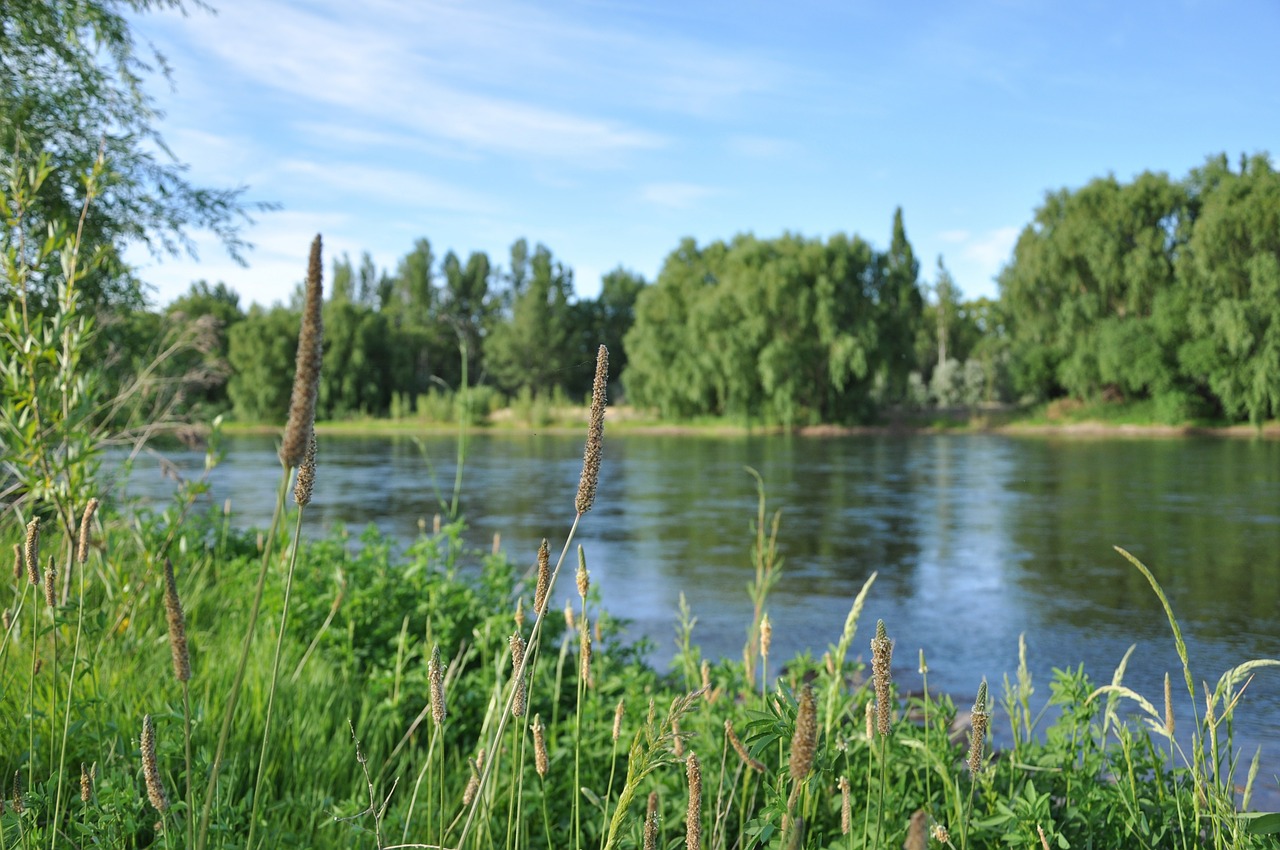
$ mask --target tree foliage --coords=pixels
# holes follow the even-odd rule
[[[161,116],[143,87],[144,78],[155,70],[168,77],[163,57],[138,51],[125,13],[182,7],[177,0],[15,0],[5,3],[0,19],[0,150],[27,160],[40,153],[49,155],[53,169],[28,213],[39,231],[51,223],[76,221],[81,211],[76,204],[80,183],[102,148],[108,170],[103,191],[84,216],[84,241],[102,251],[101,260],[80,286],[87,307],[141,308],[142,286],[122,258],[130,244],[143,244],[156,253],[195,252],[189,232],[198,228],[212,231],[236,257],[245,246],[240,231],[247,219],[242,189],[209,189],[194,185],[166,146],[156,126]],[[27,290],[32,306],[38,309],[51,301],[58,268],[47,266],[35,270]],[[0,303],[17,297],[0,283]]]

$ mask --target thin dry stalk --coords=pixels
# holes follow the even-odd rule
[[[575,505],[578,515],[583,514],[590,510],[594,502],[598,487],[598,480],[602,457],[602,449],[605,411],[607,399],[608,363],[609,356],[607,348],[600,344],[597,355],[597,359],[588,424],[588,436],[584,451],[584,460]]]
[[[303,314],[296,356],[296,366],[288,419],[280,452],[280,460],[285,467],[294,468],[301,466],[312,438],[323,353],[322,347],[323,333],[322,307],[323,303],[322,264],[322,238],[318,234],[311,245]]]

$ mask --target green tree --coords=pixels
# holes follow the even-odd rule
[[[575,354],[571,309],[573,293],[572,271],[553,256],[548,248],[539,243],[528,263],[527,282],[514,291],[509,320],[495,323],[486,342],[486,365],[498,385],[507,391],[528,390],[536,395],[546,393],[557,387],[563,387],[570,375],[570,364]]]
[[[54,168],[27,214],[39,232],[57,222],[75,222],[79,217],[79,183],[103,148],[111,185],[88,209],[84,223],[84,244],[97,246],[102,256],[79,285],[87,307],[141,308],[143,287],[122,259],[130,244],[143,244],[157,253],[195,252],[190,230],[210,229],[236,258],[245,246],[240,230],[248,220],[242,189],[205,189],[188,181],[183,166],[170,153],[156,126],[160,116],[142,85],[155,66],[168,76],[163,58],[138,51],[126,14],[182,6],[175,0],[22,0],[6,4],[0,16],[0,152],[48,153]],[[31,306],[39,310],[51,302],[59,269],[46,263],[28,281]],[[16,297],[0,281],[0,305]]]
[[[300,321],[300,313],[278,306],[265,310],[255,304],[243,320],[232,327],[229,333],[229,358],[233,371],[227,389],[236,417],[242,421],[280,423],[286,416],[289,405]]]
[[[183,390],[186,411],[203,419],[224,412],[230,404],[227,392],[227,384],[231,374],[229,355],[229,330],[245,317],[238,294],[222,281],[212,286],[205,280],[192,283],[187,293],[174,300],[165,310],[164,316],[167,323],[189,338],[193,344],[190,349],[175,357],[175,362],[168,371],[180,376],[186,385]]]
[[[1280,414],[1280,177],[1266,155],[1259,155],[1243,161],[1239,173],[1231,171],[1224,156],[1213,159],[1192,174],[1188,183],[1198,210],[1191,236],[1178,260],[1178,278],[1183,297],[1167,301],[1170,311],[1185,306],[1185,329],[1178,351],[1178,361],[1190,383],[1213,394],[1225,415],[1233,419],[1247,416],[1254,424]]]
[[[884,400],[892,402],[905,400],[908,376],[915,367],[915,339],[922,320],[924,303],[918,283],[919,265],[905,231],[902,208],[895,209],[889,250],[881,259],[880,272],[877,276],[875,297],[877,304],[877,326],[880,338],[877,347],[876,373]]]

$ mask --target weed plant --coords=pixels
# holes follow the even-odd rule
[[[857,645],[861,612],[876,579],[870,576],[825,653],[770,665],[769,592],[784,576],[777,550],[781,518],[768,512],[762,481],[750,541],[752,615],[742,659],[705,659],[696,645],[694,612],[682,611],[679,654],[670,673],[645,663],[645,644],[627,645],[591,583],[589,554],[572,541],[595,501],[603,438],[607,353],[601,350],[580,487],[563,529],[547,529],[552,544],[513,563],[498,549],[477,553],[464,544],[465,519],[439,516],[403,551],[373,529],[303,541],[298,531],[311,486],[323,487],[324,447],[313,444],[306,412],[283,441],[281,494],[267,533],[235,533],[224,510],[195,511],[197,487],[182,488],[172,506],[156,512],[97,498],[92,439],[73,416],[36,420],[39,411],[74,409],[78,389],[50,364],[78,345],[75,298],[75,244],[71,242],[65,293],[56,316],[28,317],[11,303],[4,331],[5,380],[27,385],[4,400],[1,426],[11,489],[0,537],[15,566],[0,582],[0,797],[0,848],[114,847],[639,848],[1176,848],[1272,847],[1280,815],[1248,812],[1252,784],[1237,790],[1232,723],[1248,678],[1277,661],[1248,661],[1198,690],[1175,617],[1152,571],[1126,553],[1164,605],[1184,669],[1173,672],[1204,711],[1182,719],[1124,685],[1124,664],[1100,687],[1081,668],[1055,671],[1046,706],[1035,706],[1024,653],[999,702],[1012,733],[999,749],[990,746],[996,702],[983,681],[971,710],[928,688],[926,659],[919,657],[919,681],[893,681],[892,654],[911,645],[883,622]],[[548,608],[557,578],[573,552],[577,598],[563,613]],[[12,251],[4,273],[18,281],[22,265]]]

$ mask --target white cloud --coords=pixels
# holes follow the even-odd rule
[[[1016,226],[1006,226],[986,232],[964,246],[962,256],[974,263],[979,265],[990,271],[988,277],[994,277],[1005,263],[1009,260],[1021,229]]]
[[[687,208],[706,198],[718,194],[719,190],[712,187],[689,183],[678,182],[651,183],[641,188],[640,199],[647,203],[675,209]]]
[[[342,203],[340,198],[333,199],[340,206],[351,207],[364,206],[364,202],[374,199],[416,209],[441,209],[458,212],[488,214],[498,209],[501,204],[478,193],[437,180],[417,172],[342,162],[318,162],[306,160],[285,160],[278,166],[282,173],[300,176],[313,184],[322,184],[348,196],[349,203]]]

